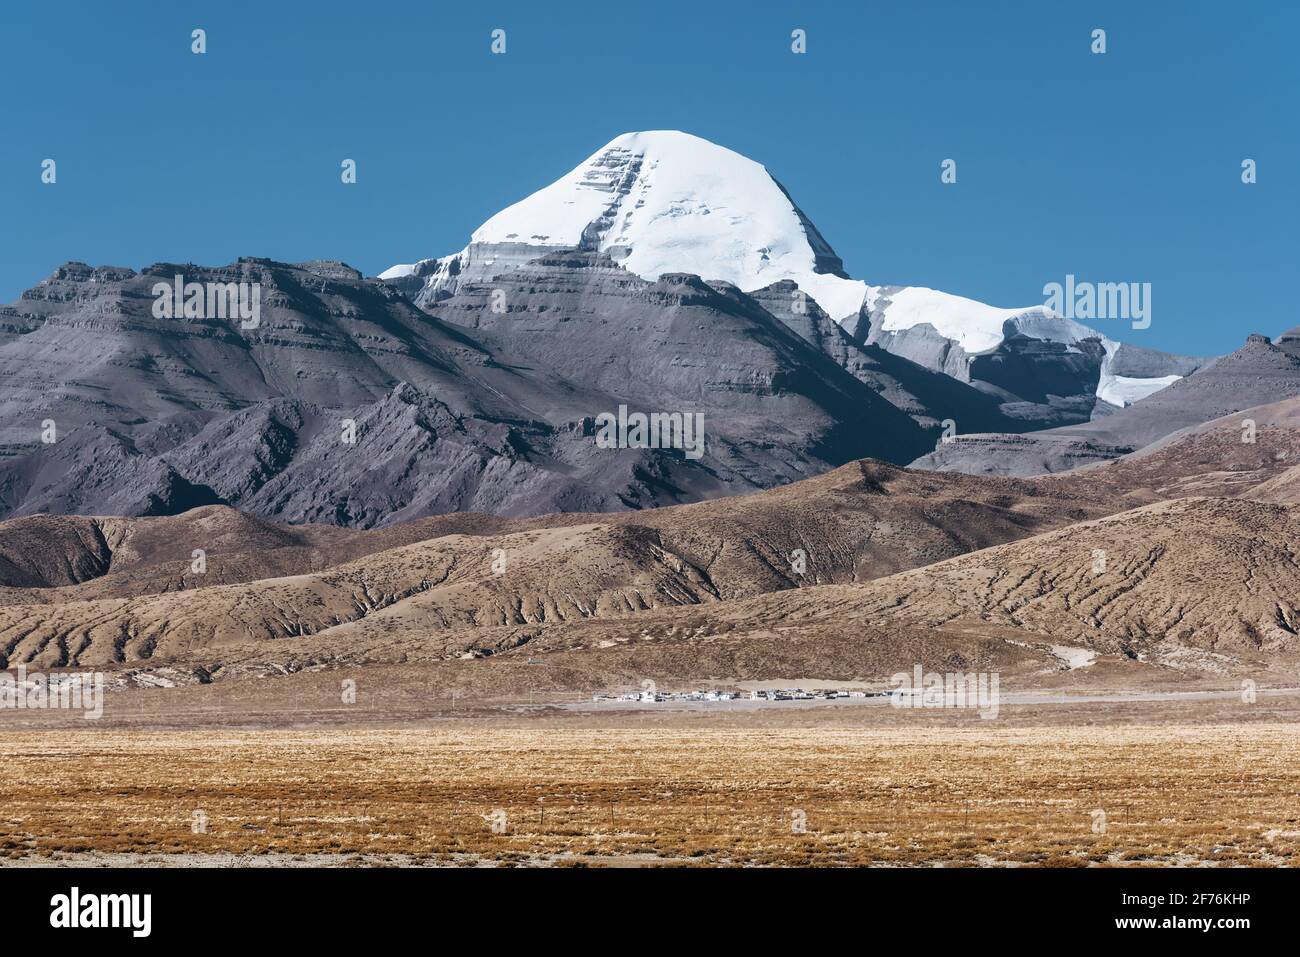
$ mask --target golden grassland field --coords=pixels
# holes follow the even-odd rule
[[[0,741],[0,859],[10,864],[67,862],[504,864],[955,865],[1280,865],[1300,862],[1300,725],[1288,723],[1178,727],[708,727],[702,726],[504,727],[464,720],[429,729],[286,731],[18,731]]]

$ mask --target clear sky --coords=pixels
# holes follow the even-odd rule
[[[66,260],[137,267],[161,260],[222,265],[242,255],[342,259],[370,275],[398,262],[455,252],[488,216],[555,179],[620,132],[682,128],[764,162],[842,256],[851,275],[869,282],[926,285],[1007,307],[1043,302],[1042,286],[1071,273],[1083,281],[1152,283],[1152,326],[1140,332],[1117,320],[1093,322],[1113,338],[1182,353],[1231,351],[1253,330],[1273,334],[1300,323],[1293,293],[1300,278],[1300,48],[1300,5],[1295,2],[892,0],[888,2],[436,2],[33,2],[0,5],[0,301],[11,301]],[[340,161],[357,160],[358,184],[340,183]],[[506,29],[507,54],[490,53],[490,31]],[[1244,158],[1258,161],[1258,184],[1240,183]],[[958,183],[940,184],[940,163],[957,160]],[[1090,53],[1091,30],[1107,30],[1107,53]],[[195,27],[207,30],[207,54],[189,52]],[[790,32],[807,30],[807,54],[791,53]],[[57,160],[57,184],[40,183],[44,158]]]

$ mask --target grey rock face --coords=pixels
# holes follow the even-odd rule
[[[1024,423],[1003,411],[1001,399],[974,386],[866,341],[866,324],[853,324],[852,331],[833,321],[812,299],[801,295],[795,282],[785,281],[747,294],[750,298],[878,394],[913,418],[933,440],[941,430],[944,419],[959,415],[968,428],[982,430],[1004,430],[1020,428]],[[730,286],[729,295],[745,296]]]
[[[689,502],[784,484],[865,456],[933,468],[1015,475],[1054,471],[1121,455],[1181,426],[1299,391],[1300,338],[1258,342],[1141,403],[1102,418],[1093,394],[1100,346],[1069,349],[1015,335],[991,355],[970,356],[920,327],[874,341],[870,315],[842,328],[788,280],[751,293],[679,272],[649,282],[625,271],[606,253],[577,249],[503,251],[498,245],[432,263],[424,276],[370,281],[342,262],[291,265],[250,258],[219,269],[160,263],[141,271],[70,263],[0,312],[0,517],[38,512],[135,515],[172,513],[207,504],[229,504],[266,518],[370,527],[426,515],[468,510],[507,515],[616,510]],[[627,412],[703,414],[705,444],[699,459],[675,449],[597,447],[596,417]],[[156,317],[154,287],[176,278],[199,283],[255,283],[260,291],[260,322],[251,329],[230,318]],[[1142,376],[1192,371],[1199,362],[1123,346],[1110,357],[1115,374]],[[938,443],[944,419],[958,421],[958,441]],[[1063,422],[1071,426],[1033,437],[1011,434]],[[430,296],[420,310],[402,290]],[[50,422],[58,438],[42,442]]]
[[[1181,430],[1252,407],[1300,395],[1300,338],[1281,337],[1276,345],[1263,335],[1251,335],[1240,349],[1205,365],[1193,374],[1128,407],[1089,422],[1027,435],[966,435],[913,462],[914,467],[971,473],[1025,476],[1063,470],[1132,453]],[[1154,364],[1149,350],[1132,350],[1126,358],[1121,348],[1122,361],[1146,374],[1172,359],[1158,354]]]
[[[416,264],[411,275],[385,281],[411,298],[418,307],[426,308],[454,295],[461,285],[489,282],[497,276],[519,267],[549,252],[561,252],[567,247],[517,243],[471,243],[461,252],[443,258],[424,260]]]
[[[462,285],[455,295],[430,308],[434,316],[468,328],[479,341],[489,344],[502,361],[546,367],[574,386],[574,393],[559,414],[588,416],[615,410],[595,404],[614,396],[634,408],[704,412],[716,424],[709,430],[727,450],[724,460],[743,474],[772,468],[790,476],[804,471],[802,456],[789,456],[783,436],[802,433],[814,436],[813,456],[848,459],[868,455],[891,459],[906,447],[924,447],[926,440],[915,423],[744,294],[717,290],[694,275],[669,273],[652,284],[620,269],[604,254],[574,250],[545,256],[495,278],[491,284]]]
[[[132,432],[179,412],[225,412],[265,399],[288,397],[332,408],[348,408],[380,398],[397,382],[417,376],[434,385],[464,392],[465,371],[490,365],[491,355],[457,331],[445,329],[382,283],[326,275],[265,260],[245,259],[222,269],[158,263],[140,272],[96,270],[75,263],[64,267],[0,313],[27,330],[0,341],[0,443],[21,445],[37,441],[37,423],[48,412],[63,431],[85,424],[128,427]],[[260,326],[248,330],[226,318],[154,318],[154,284],[173,282],[175,274],[197,283],[260,283]]]
[[[1115,375],[1139,378],[1152,378],[1172,375],[1189,376],[1215,360],[1166,353],[1122,342],[1111,358],[1110,371]]]
[[[1134,446],[1120,446],[1043,432],[1022,434],[996,433],[957,435],[937,445],[934,451],[915,460],[909,467],[928,470],[960,472],[970,474],[1021,477],[1064,471],[1109,460],[1136,451]]]
[[[889,331],[883,329],[881,320],[884,310],[890,303],[890,294],[900,287],[882,287],[872,309],[868,310],[865,304],[856,319],[851,321],[850,331],[857,340],[871,344],[923,367],[944,374],[961,381],[970,381],[968,369],[970,357],[959,344],[943,336],[931,324],[920,324],[903,330]]]
[[[569,251],[516,267],[487,286],[462,279],[428,313],[415,307],[399,290],[332,261],[293,266],[252,258],[221,268],[158,264],[142,271],[69,264],[0,312],[0,517],[33,513],[161,514],[222,502],[270,519],[370,526],[461,509],[518,515],[557,511],[606,511],[698,500],[785,483],[867,455],[903,462],[924,451],[929,441],[915,422],[749,299],[725,296],[693,276],[671,275],[653,284],[627,273],[602,254]],[[622,406],[633,412],[704,413],[705,453],[695,460],[674,449],[596,447],[594,417]],[[189,283],[259,283],[262,313],[256,329],[225,318],[157,318],[152,289],[179,274]],[[44,423],[53,423],[55,441],[42,442]]]

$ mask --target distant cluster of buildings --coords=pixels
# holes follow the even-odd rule
[[[704,690],[669,692],[650,690],[612,695],[598,694],[592,697],[594,702],[611,701],[652,703],[663,702],[726,702],[744,700],[776,702],[789,701],[831,700],[839,698],[863,698],[882,695],[888,692],[878,692],[791,688],[735,692]]]
[[[628,692],[616,695],[597,694],[592,697],[594,702],[609,701],[638,702],[694,701],[703,702],[735,701],[747,697],[741,692],[722,692],[711,690],[705,691],[671,692],[655,691]]]
[[[859,690],[848,691],[844,690],[829,690],[821,689],[807,690],[796,688],[790,689],[763,690],[750,692],[749,697],[753,700],[783,701],[788,700],[831,700],[839,698],[863,698],[875,696],[882,693],[876,693]]]

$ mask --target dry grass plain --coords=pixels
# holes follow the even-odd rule
[[[1177,726],[1115,725],[1031,727],[937,726],[836,726],[834,716],[802,726],[772,727],[756,721],[710,722],[683,717],[646,726],[608,716],[576,723],[537,721],[502,724],[470,719],[419,728],[383,729],[149,731],[124,729],[13,731],[0,740],[0,852],[8,864],[56,863],[541,865],[1165,865],[1268,866],[1300,863],[1300,725],[1288,721]]]

